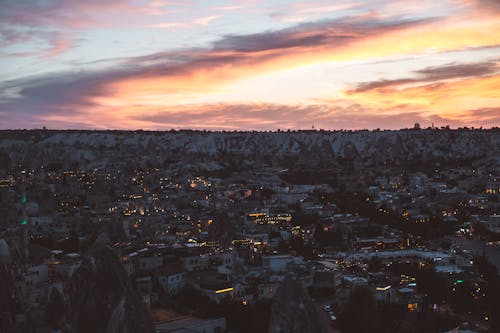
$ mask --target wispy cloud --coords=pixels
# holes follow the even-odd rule
[[[477,77],[496,74],[500,72],[500,63],[495,61],[486,61],[486,62],[463,64],[451,64],[446,66],[436,67],[431,67],[416,71],[416,77],[387,80],[383,79],[376,81],[359,83],[355,89],[349,91],[349,93],[354,93],[365,92],[370,90],[392,88],[408,85],[424,84],[435,83],[439,81],[462,78]]]
[[[46,60],[53,58],[64,52],[73,48],[79,43],[69,34],[57,31],[46,31],[34,30],[19,32],[18,31],[0,30],[0,33],[4,38],[0,44],[6,48],[11,46],[28,42],[41,41],[43,45],[35,49],[31,49],[23,51],[10,51],[0,52],[0,58],[4,57],[31,57]]]
[[[187,21],[178,22],[180,21],[174,22],[175,21],[170,22],[166,22],[158,23],[150,25],[150,27],[155,28],[178,29],[187,28],[191,28],[193,25],[198,26],[206,26],[219,17],[218,15],[209,15],[211,16],[206,16],[198,17],[186,22]]]

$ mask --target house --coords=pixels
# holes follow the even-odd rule
[[[145,253],[145,255],[143,255],[137,258],[137,269],[140,270],[144,271],[153,270],[162,266],[163,262],[163,258],[160,256],[154,253],[153,254]]]
[[[294,257],[290,255],[266,255],[262,256],[262,264],[263,268],[269,271],[274,273],[278,273],[287,271],[287,267],[288,265],[293,263],[294,261]]]
[[[320,289],[336,289],[337,286],[341,283],[340,278],[340,274],[334,271],[326,270],[317,270],[314,274],[314,287]]]
[[[272,283],[271,281],[270,283],[260,284],[257,287],[257,297],[259,300],[264,299],[272,299],[274,296],[277,290],[280,285],[280,283],[276,282]]]
[[[233,283],[224,275],[218,273],[214,271],[203,271],[195,274],[193,284],[194,288],[207,297],[216,303],[221,303],[229,301],[233,301],[235,297],[235,289]]]
[[[209,256],[207,255],[188,255],[180,259],[182,260],[181,261],[182,265],[187,271],[195,271],[202,270],[208,268],[209,264]]]
[[[160,268],[157,272],[157,277],[158,281],[164,292],[170,295],[174,295],[178,294],[187,283],[187,272],[184,268],[179,265],[170,265]]]
[[[152,280],[150,276],[140,276],[135,279],[135,282],[137,286],[137,289],[143,294],[150,294],[152,291]]]
[[[161,333],[173,332],[184,333],[190,332],[195,333],[222,333],[226,331],[226,322],[225,318],[204,319],[198,318],[191,316],[186,316],[163,322],[157,323],[155,325],[156,332]]]

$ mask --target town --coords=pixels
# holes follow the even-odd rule
[[[108,131],[2,130],[0,136],[0,332],[200,332],[498,332],[500,328],[500,142],[500,129],[479,129],[421,128],[417,123],[413,128],[396,131],[325,131],[321,130],[265,132],[155,131]]]

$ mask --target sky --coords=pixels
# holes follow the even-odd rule
[[[500,0],[368,0],[364,1],[240,0],[150,0],[0,0],[0,129],[31,128],[75,129],[143,129],[154,130],[181,129],[237,130],[336,129],[397,129],[415,126],[486,127],[500,126]]]

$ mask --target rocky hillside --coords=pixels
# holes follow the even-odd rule
[[[457,159],[475,158],[500,155],[500,129],[482,130],[444,130],[422,130],[376,131],[334,131],[248,132],[220,132],[186,131],[153,132],[139,131],[132,132],[120,131],[55,131],[43,130],[21,131],[0,131],[0,168],[5,168],[28,159],[35,165],[57,161],[66,163],[82,161],[90,161],[89,167],[98,167],[125,157],[134,156],[139,159],[189,158],[193,161],[193,156],[203,156],[209,159],[218,158],[222,155],[244,156],[251,158],[271,157],[276,158],[292,158],[301,157],[305,160],[315,159],[328,160],[333,158],[370,160],[379,159],[425,160],[430,158]]]
[[[71,324],[73,332],[95,332],[118,333],[147,332],[155,332],[148,312],[136,290],[132,287],[124,269],[116,256],[110,249],[103,245],[100,245],[92,251],[92,255],[86,258],[72,278],[70,289],[71,315]]]
[[[292,333],[303,333],[316,332],[321,333],[322,330],[314,304],[308,293],[303,287],[293,274],[287,274],[283,282],[277,291],[273,299],[269,329],[269,333],[279,333],[283,332]]]

